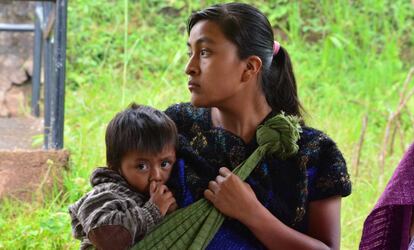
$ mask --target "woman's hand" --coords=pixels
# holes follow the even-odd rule
[[[260,204],[255,195],[250,185],[244,182],[237,176],[231,172],[228,168],[223,167],[219,169],[219,174],[214,181],[210,181],[208,189],[204,193],[205,198],[211,202],[220,212],[227,216],[238,220],[242,222],[252,214]]]

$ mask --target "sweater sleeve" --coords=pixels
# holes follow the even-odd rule
[[[112,187],[112,190],[107,190],[100,192],[91,192],[83,201],[79,206],[76,212],[76,216],[87,236],[91,230],[104,225],[118,225],[122,226],[129,231],[133,239],[136,239],[142,237],[150,231],[155,225],[161,221],[162,216],[158,208],[152,202],[148,201],[141,206],[133,199],[124,197],[115,192]]]

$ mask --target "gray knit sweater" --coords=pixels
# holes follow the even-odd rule
[[[149,201],[147,196],[134,191],[124,178],[115,171],[105,168],[97,168],[92,174],[90,179],[93,189],[74,204],[69,207],[69,211],[72,221],[72,232],[74,237],[82,241],[80,249],[86,249],[92,246],[88,238],[88,234],[91,230],[104,225],[120,225],[124,227],[128,230],[134,240],[134,244],[138,242],[152,227],[160,222],[162,218],[160,211],[156,205]]]

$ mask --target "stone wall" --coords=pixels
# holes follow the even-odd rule
[[[30,113],[30,107],[29,102],[31,90],[30,79],[32,72],[33,42],[34,32],[4,32],[0,31],[0,117],[5,117],[26,115]],[[34,19],[35,2],[10,1],[0,0],[0,23],[15,24],[34,24]]]

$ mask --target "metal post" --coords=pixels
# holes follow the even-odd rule
[[[52,70],[53,60],[52,54],[53,50],[53,41],[50,36],[45,38],[44,51],[43,49],[44,55],[44,114],[44,148],[48,149],[52,147],[51,142],[51,98],[52,91],[51,91],[53,75],[54,71]],[[43,18],[47,24],[49,15],[53,7],[53,3],[42,3],[43,7]]]
[[[36,4],[35,21],[35,25],[21,24],[6,24],[0,23],[0,31],[29,32],[35,31],[34,41],[33,64],[32,112],[35,117],[40,115],[39,101],[40,97],[40,85],[42,58],[42,50],[43,48],[44,68],[44,137],[44,149],[59,149],[63,148],[64,110],[65,82],[66,44],[67,16],[67,0],[37,0],[44,2]],[[48,1],[56,2],[54,4]]]
[[[41,75],[42,53],[42,41],[43,41],[41,24],[43,23],[43,16],[41,4],[37,4],[35,12],[35,23],[34,46],[33,60],[32,95],[32,99],[31,103],[32,109],[32,114],[38,118],[40,114],[39,104],[40,94],[40,81]]]
[[[55,37],[54,59],[55,73],[55,89],[56,93],[54,94],[55,98],[54,112],[52,112],[52,144],[53,148],[58,149],[63,148],[64,117],[64,108],[65,86],[65,74],[66,52],[66,38],[67,16],[67,0],[56,0],[56,14]]]

